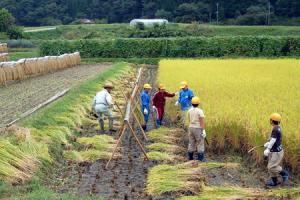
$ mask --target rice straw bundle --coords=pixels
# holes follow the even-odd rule
[[[8,53],[0,53],[0,62],[5,62],[9,61],[9,58]]]
[[[14,76],[17,76],[13,74],[17,72],[14,71],[14,62],[3,62],[2,64],[2,68],[5,74],[6,80],[6,81],[10,81],[14,80]]]
[[[34,67],[34,59],[32,58],[27,58],[29,59],[25,59],[24,63],[25,61],[24,70],[26,75],[29,76],[34,74],[34,69],[33,71]]]
[[[0,84],[6,84],[6,78],[5,73],[2,67],[2,63],[0,63]]]
[[[17,77],[14,77],[14,80],[23,80],[25,78],[24,65],[25,65],[24,62],[23,62],[19,60],[20,61],[15,62],[15,63],[14,67],[16,72],[17,72]]]
[[[8,51],[7,44],[6,43],[2,43],[1,45],[0,43],[0,53],[7,53]]]

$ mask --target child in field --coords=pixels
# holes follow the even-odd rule
[[[148,119],[149,121],[150,105],[150,94],[149,94],[152,88],[150,84],[145,84],[144,87],[144,89],[140,97],[141,101],[141,103],[142,111],[144,116],[144,120],[145,124],[141,127],[146,131],[147,127]]]
[[[198,108],[200,101],[199,97],[193,97],[192,100],[192,108],[188,111],[189,127],[189,139],[188,152],[188,156],[189,160],[193,160],[194,154],[197,150],[198,156],[198,160],[201,161],[205,162],[204,152],[205,150],[205,146],[204,141],[206,137],[205,125],[204,118],[204,113],[202,109]]]
[[[156,127],[158,128],[162,125],[162,121],[164,116],[164,111],[165,107],[166,97],[174,97],[175,95],[175,93],[171,93],[167,92],[165,86],[161,84],[159,86],[159,90],[154,96],[152,100],[153,104],[153,111],[157,113]]]
[[[280,125],[281,119],[281,115],[277,113],[273,113],[270,117],[270,123],[273,127],[270,139],[269,140],[264,146],[266,148],[264,152],[264,155],[268,157],[268,163],[267,167],[269,172],[271,176],[271,180],[267,181],[267,186],[276,186],[278,185],[278,181],[277,176],[281,175],[284,184],[287,183],[289,175],[287,171],[282,169],[281,165],[282,159],[283,161],[284,152],[282,144],[282,133]]]

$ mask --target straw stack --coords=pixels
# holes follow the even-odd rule
[[[75,66],[79,64],[81,60],[79,51],[71,54],[65,54],[58,56],[50,56],[35,58],[21,59],[15,62],[0,62],[0,84],[6,84],[7,81],[22,80],[30,76],[45,74],[61,69],[67,68]]]
[[[5,62],[9,61],[9,57],[8,53],[0,53],[0,62]]]
[[[0,43],[0,53],[7,53],[8,51],[7,44],[5,43]]]

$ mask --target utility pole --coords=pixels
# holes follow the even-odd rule
[[[271,5],[270,0],[269,0],[268,5],[268,25],[270,25],[271,21]]]
[[[216,6],[217,4],[217,10],[216,14],[217,18],[217,26],[219,23],[219,2],[217,2]]]

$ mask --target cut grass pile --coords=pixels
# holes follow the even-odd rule
[[[159,196],[171,192],[173,193],[185,191],[186,192],[190,192],[197,195],[201,189],[201,167],[199,167],[198,162],[193,161],[177,165],[159,165],[154,167],[149,171],[148,175],[147,186],[146,190],[148,194],[154,196]]]
[[[116,142],[117,141],[113,139],[113,137],[106,135],[97,135],[93,137],[86,137],[78,138],[77,142],[82,146],[83,150],[79,151],[73,150],[64,151],[64,157],[68,160],[69,160],[80,163],[83,162],[93,162],[97,160],[104,159],[109,159],[111,156]]]
[[[251,193],[254,192],[243,188],[237,187],[225,187],[207,186],[203,186],[202,189],[201,193],[197,196],[189,196],[181,197],[180,200],[220,200],[239,199],[249,199],[250,197],[254,198],[255,194],[256,193]]]
[[[299,172],[299,160],[300,150],[299,145],[300,139],[298,114],[300,97],[299,93],[300,87],[300,59],[226,59],[222,60],[214,59],[203,59],[201,60],[161,60],[158,75],[158,81],[165,84],[169,91],[177,91],[181,80],[186,80],[193,91],[195,95],[199,96],[201,100],[201,106],[204,110],[206,117],[206,127],[208,139],[215,143],[214,148],[222,152],[227,148],[242,153],[254,146],[264,144],[270,136],[270,133],[272,128],[269,123],[269,115],[274,112],[279,112],[282,116],[283,141],[286,155],[284,159],[285,163],[295,172]],[[254,159],[259,163],[263,163],[263,152],[259,150],[252,153]],[[174,109],[174,100],[168,102],[167,109],[174,117],[176,114],[176,109]]]
[[[147,154],[150,160],[160,161],[167,162],[172,162],[181,161],[185,160],[185,158],[181,156],[182,152],[185,152],[185,149],[178,144],[182,143],[180,141],[184,135],[184,133],[182,130],[176,129],[167,128],[163,127],[164,128],[154,129],[147,133],[148,137],[153,143],[146,147],[150,150]]]

